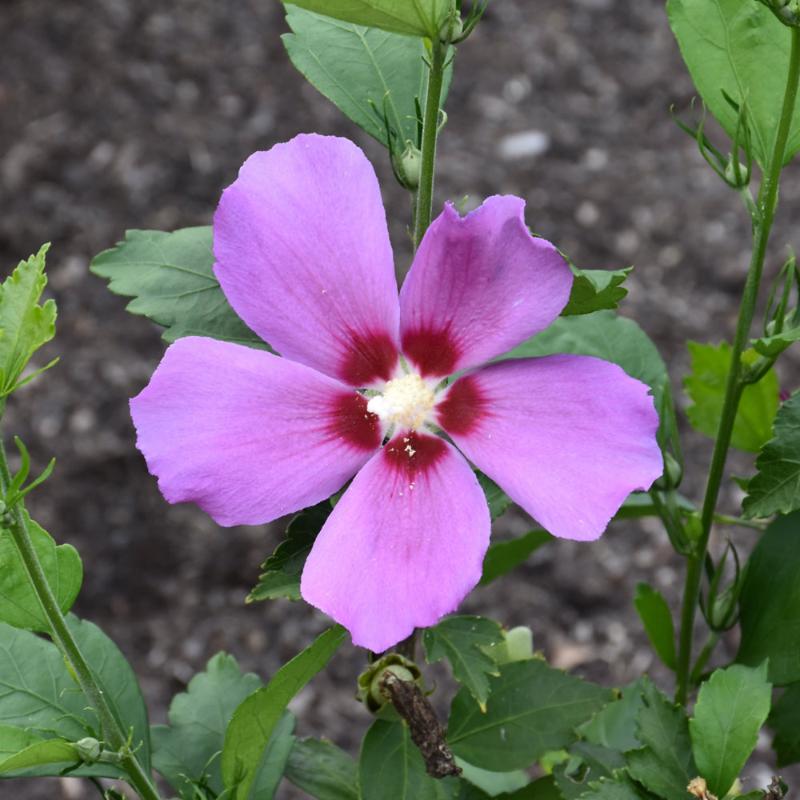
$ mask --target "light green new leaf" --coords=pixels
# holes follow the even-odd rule
[[[39,301],[47,281],[45,273],[45,259],[49,244],[42,246],[37,254],[20,263],[10,276],[0,286],[0,399],[14,391],[27,364],[36,350],[53,338],[55,330],[56,306],[52,299],[39,306]]]
[[[164,328],[163,337],[168,343],[185,336],[198,335],[263,348],[267,345],[244,324],[229,305],[213,272],[212,229],[208,226],[181,229],[172,233],[158,231],[128,230],[122,242],[96,256],[89,267],[93,273],[110,281],[109,288],[113,293],[134,298],[127,306],[128,312],[145,316]]]
[[[736,133],[737,112],[725,98],[726,93],[738,106],[746,102],[748,119],[751,129],[753,155],[762,167],[767,167],[775,139],[788,75],[791,32],[763,4],[739,0],[669,0],[667,7],[670,23],[694,82],[706,105],[732,139]],[[795,110],[789,134],[785,159],[787,163],[800,148],[800,105]]]
[[[151,730],[154,767],[185,800],[195,800],[194,785],[201,784],[220,794],[224,789],[219,762],[227,727],[235,710],[245,699],[262,686],[261,678],[251,673],[242,674],[235,658],[225,653],[218,653],[208,663],[205,670],[192,678],[185,692],[174,696],[169,709],[169,725],[154,725]]]
[[[360,800],[457,800],[460,782],[451,778],[440,780],[432,778],[427,775],[421,754],[411,740],[407,726],[403,722],[375,720],[363,739],[359,761]]]
[[[725,394],[726,380],[731,360],[731,346],[725,342],[715,345],[688,342],[691,359],[691,372],[684,380],[685,389],[693,404],[686,411],[693,428],[706,435],[716,438]],[[779,405],[779,387],[777,374],[771,369],[757,384],[747,386],[742,395],[734,425],[731,443],[734,447],[750,452],[757,452],[770,437],[772,424]],[[747,364],[753,363],[759,356],[753,351],[746,351],[743,355],[743,361]]]
[[[0,620],[15,627],[41,632],[49,631],[49,625],[30,582],[18,550],[9,531],[0,529]],[[69,611],[79,592],[82,582],[83,573],[82,562],[76,549],[69,544],[57,545],[50,535],[25,513],[29,534],[46,576],[63,612]]]
[[[496,676],[500,674],[497,665],[484,649],[502,642],[504,638],[501,626],[492,620],[475,616],[451,616],[443,619],[435,626],[424,630],[423,639],[427,659],[430,664],[446,657],[452,667],[454,678],[469,691],[480,706],[484,707],[489,694],[488,675]]]
[[[277,598],[300,599],[300,577],[307,557],[315,540],[331,511],[331,504],[327,500],[298,514],[290,521],[286,531],[286,537],[262,564],[258,583],[252,590],[246,599],[248,603]]]
[[[796,393],[781,405],[774,420],[773,437],[765,444],[756,461],[757,474],[748,482],[747,489],[748,493],[743,502],[744,515],[748,517],[769,517],[776,513],[787,514],[800,508],[800,391]]]
[[[737,661],[754,667],[769,659],[769,679],[779,686],[800,681],[800,579],[800,511],[772,522],[757,544],[747,563],[740,599],[741,641]]]
[[[53,738],[35,742],[29,745],[24,749],[0,762],[0,775],[6,775],[38,767],[53,765],[61,765],[80,762],[80,757],[74,744],[60,739]]]
[[[286,5],[287,20],[292,32],[281,37],[291,61],[307,80],[354,122],[385,146],[389,146],[387,127],[382,118],[385,112],[388,124],[397,137],[393,147],[402,152],[407,140],[416,145],[418,137],[417,100],[423,109],[427,95],[428,68],[424,60],[427,56],[424,43],[420,39],[345,22],[291,5]],[[452,65],[446,70],[442,98],[443,105],[452,75]]]
[[[448,728],[448,740],[457,756],[481,768],[497,771],[508,771],[526,768],[546,751],[561,749],[576,739],[575,729],[590,718],[614,696],[610,691],[549,667],[544,661],[535,658],[505,665],[500,668],[500,675],[489,679],[490,691],[486,712],[482,711],[464,687],[453,700]]]
[[[310,11],[362,26],[413,36],[435,38],[454,6],[453,0],[404,0],[400,3],[396,0],[291,0],[292,4]]]
[[[689,724],[694,757],[700,774],[706,779],[710,792],[720,797],[725,796],[756,746],[758,733],[769,715],[772,687],[767,678],[767,664],[754,668],[738,665],[716,670],[700,689],[693,716]]]
[[[769,358],[774,358],[778,356],[796,341],[800,340],[800,326],[795,327],[788,327],[780,333],[767,336],[760,337],[751,341],[752,348],[759,354]]]
[[[645,583],[638,583],[634,603],[650,642],[659,657],[666,666],[673,670],[676,666],[675,635],[674,626],[671,612],[662,594]]]
[[[457,764],[462,770],[461,778],[476,787],[490,797],[505,796],[528,785],[530,780],[526,772],[522,770],[516,770],[508,772],[497,772],[481,769],[461,759],[456,759]]]
[[[0,623],[0,717],[5,725],[21,728],[33,735],[49,739],[55,737],[70,741],[77,741],[88,736],[101,739],[97,726],[97,714],[93,711],[68,670],[60,653],[52,643],[29,632]],[[94,666],[95,675],[123,729],[130,732],[132,746],[146,770],[150,767],[150,745],[146,708],[134,673],[116,646],[95,625],[70,616],[67,623],[87,661]],[[72,774],[79,776],[95,776],[118,777],[121,773],[108,763],[82,767]],[[25,775],[58,775],[67,764],[27,769]]]
[[[616,270],[584,270],[573,267],[574,279],[568,304],[560,315],[565,316],[589,314],[600,310],[617,308],[622,299],[627,295],[628,291],[623,285],[633,267]]]
[[[42,737],[22,728],[9,725],[0,724],[0,763],[25,749],[29,746],[43,740]]]
[[[289,781],[317,800],[358,800],[357,781],[357,765],[350,755],[329,741],[310,738],[296,740],[290,754],[285,773]]]
[[[686,789],[690,780],[699,774],[693,758],[687,718],[683,708],[672,704],[648,679],[641,681],[643,705],[638,712],[636,734],[643,747],[626,753],[626,759],[630,775],[649,790],[665,800],[689,800],[690,796]]]
[[[800,762],[800,683],[795,683],[788,687],[772,709],[768,723],[775,733],[773,744],[777,757],[777,766],[781,767]]]
[[[484,559],[482,577],[479,585],[486,585],[510,571],[524,561],[544,544],[553,540],[552,535],[543,530],[533,530],[519,537],[505,541],[499,541],[491,544]]]
[[[282,666],[267,685],[252,694],[240,704],[234,713],[226,732],[222,754],[222,775],[226,788],[232,789],[231,800],[251,800],[250,791],[273,731],[290,701],[328,662],[343,641],[346,633],[341,626],[335,625],[324,632],[306,649]]]

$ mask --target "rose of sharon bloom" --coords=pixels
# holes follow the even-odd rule
[[[379,652],[453,610],[479,580],[491,530],[487,502],[469,462],[485,473],[553,535],[580,540],[596,539],[632,489],[647,489],[663,470],[655,435],[658,422],[648,388],[614,365],[595,358],[569,355],[488,363],[551,324],[567,303],[573,281],[570,269],[551,243],[531,236],[524,222],[524,200],[496,195],[462,218],[450,204],[428,229],[399,294],[377,178],[361,150],[345,139],[304,134],[249,158],[222,197],[214,219],[215,273],[232,308],[277,354],[201,337],[184,337],[170,346],[147,387],[130,404],[140,447],[168,502],[195,502],[222,525],[261,524],[320,502],[353,478],[316,539],[302,574],[301,596],[348,628],[355,643]]]

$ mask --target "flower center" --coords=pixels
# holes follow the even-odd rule
[[[411,373],[387,382],[383,393],[370,398],[367,407],[368,411],[378,416],[380,420],[404,428],[415,430],[423,425],[435,403],[434,392],[418,374]]]

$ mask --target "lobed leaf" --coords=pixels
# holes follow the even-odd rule
[[[462,687],[453,701],[448,729],[448,739],[455,755],[481,768],[499,771],[508,771],[525,768],[547,751],[559,749],[571,743],[578,736],[574,730],[613,698],[610,691],[549,667],[543,660],[531,659],[500,666],[500,676],[489,678],[490,692],[485,713],[476,705],[467,689]]]
[[[262,564],[258,583],[246,598],[248,603],[269,599],[286,598],[293,600],[300,600],[300,579],[305,562],[315,540],[331,511],[331,504],[327,500],[298,514],[290,521],[286,531],[286,538]]]
[[[443,619],[435,626],[425,629],[423,633],[423,642],[428,663],[433,663],[444,658],[448,660],[452,668],[454,678],[467,689],[481,707],[485,707],[489,694],[489,685],[488,676],[499,676],[498,666],[485,649],[502,642],[504,638],[501,626],[492,620],[475,616],[450,616]]]
[[[427,95],[428,68],[426,64],[427,52],[424,44],[420,39],[340,20],[293,5],[286,5],[286,20],[292,32],[284,35],[282,39],[292,63],[315,88],[332,102],[349,118],[386,147],[390,147],[390,136],[387,126],[392,130],[392,147],[402,153],[407,141],[418,145],[418,122],[417,102],[423,108]],[[441,103],[445,100],[452,75],[452,64],[446,69]]]
[[[777,130],[788,73],[791,32],[763,4],[738,0],[668,0],[667,7],[670,24],[693,80],[705,104],[731,138],[735,136],[738,114],[726,97],[732,99],[737,106],[746,103],[747,119],[751,129],[752,155],[763,168],[767,168]],[[800,105],[793,116],[786,149],[785,163],[789,162],[800,149]]]
[[[186,691],[175,696],[171,702],[168,717],[170,725],[156,725],[151,728],[154,767],[185,800],[196,800],[195,786],[208,787],[218,795],[224,790],[219,760],[227,727],[235,710],[245,699],[263,685],[259,677],[251,673],[242,673],[235,658],[225,653],[217,653],[207,664],[205,671],[194,676],[189,683]]]
[[[592,313],[596,311],[616,309],[628,292],[623,285],[633,267],[616,270],[586,270],[572,267],[574,279],[568,304],[561,313],[562,316],[581,315]]]
[[[771,524],[756,545],[747,563],[739,601],[740,609],[741,642],[736,659],[740,663],[756,666],[769,659],[769,678],[775,685],[786,685],[800,680],[800,582],[797,577],[800,572],[800,511],[779,519]]]
[[[797,392],[780,406],[775,417],[771,439],[765,444],[756,461],[757,474],[747,483],[747,494],[743,502],[744,515],[748,517],[769,517],[776,513],[787,514],[800,508],[800,423],[800,392]]]
[[[642,683],[643,690],[642,695],[643,703],[637,718],[636,736],[643,746],[627,753],[626,758],[629,774],[647,789],[665,800],[691,800],[686,788],[690,780],[698,775],[692,752],[692,747],[686,715],[682,708],[669,702],[665,696],[649,681],[644,679]]]
[[[292,4],[304,9],[358,25],[412,36],[433,38],[437,36],[454,5],[452,0],[411,0],[411,2],[397,2],[397,0],[291,0]]]
[[[692,404],[687,410],[687,415],[693,427],[707,436],[716,437],[723,405],[732,351],[731,346],[724,342],[717,345],[688,342],[691,359],[691,373],[684,379],[684,385]],[[770,437],[772,424],[779,406],[779,387],[777,374],[771,369],[758,383],[746,387],[743,391],[734,425],[731,442],[734,447],[750,452],[757,452]],[[743,361],[749,365],[759,358],[755,351],[750,350],[743,353]]]
[[[38,632],[48,632],[49,625],[34,591],[18,549],[9,531],[0,529],[0,621],[16,627]],[[70,610],[81,588],[83,576],[82,562],[76,549],[69,544],[57,545],[50,535],[23,511],[31,540],[45,574],[63,613]]]
[[[290,782],[317,800],[358,800],[357,779],[357,764],[347,753],[329,741],[310,738],[296,740],[289,756],[285,775]]]
[[[260,348],[268,347],[236,314],[227,301],[213,272],[212,230],[210,226],[181,229],[171,233],[159,231],[128,230],[122,242],[96,256],[91,263],[90,269],[94,274],[109,280],[109,290],[116,294],[135,298],[126,306],[129,312],[144,316],[164,328],[163,337],[168,343],[185,336],[204,336]]]
[[[738,665],[716,670],[700,689],[692,718],[689,723],[693,752],[700,774],[706,779],[710,792],[722,798],[726,795],[757,744],[758,733],[769,715],[772,687],[767,678],[767,663],[755,668]]]
[[[232,790],[230,800],[252,800],[250,793],[270,739],[289,702],[328,662],[343,641],[346,632],[341,626],[335,625],[324,632],[308,647],[280,668],[269,683],[265,687],[254,692],[238,706],[226,730],[221,763],[223,780],[226,787]]]
[[[21,261],[13,272],[0,286],[0,398],[7,396],[16,388],[26,366],[35,352],[44,344],[53,338],[55,331],[56,309],[55,302],[51,299],[40,305],[39,301],[47,282],[45,271],[45,259],[50,244],[44,244],[37,253],[25,261]]]

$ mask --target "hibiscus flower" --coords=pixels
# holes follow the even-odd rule
[[[139,447],[168,502],[195,502],[223,526],[264,523],[327,499],[352,479],[315,541],[302,573],[301,596],[348,628],[355,643],[379,652],[453,610],[479,580],[490,535],[490,514],[471,461],[554,536],[583,540],[597,539],[631,490],[647,489],[663,470],[655,435],[658,420],[648,388],[615,365],[590,357],[566,355],[490,362],[551,324],[568,301],[573,273],[552,244],[530,235],[524,220],[524,201],[512,196],[493,196],[464,218],[449,204],[428,229],[398,296],[391,248],[377,178],[359,147],[341,138],[304,135],[251,156],[222,197],[214,218],[215,273],[232,308],[276,353],[201,337],[184,337],[170,346],[147,387],[130,403]]]

